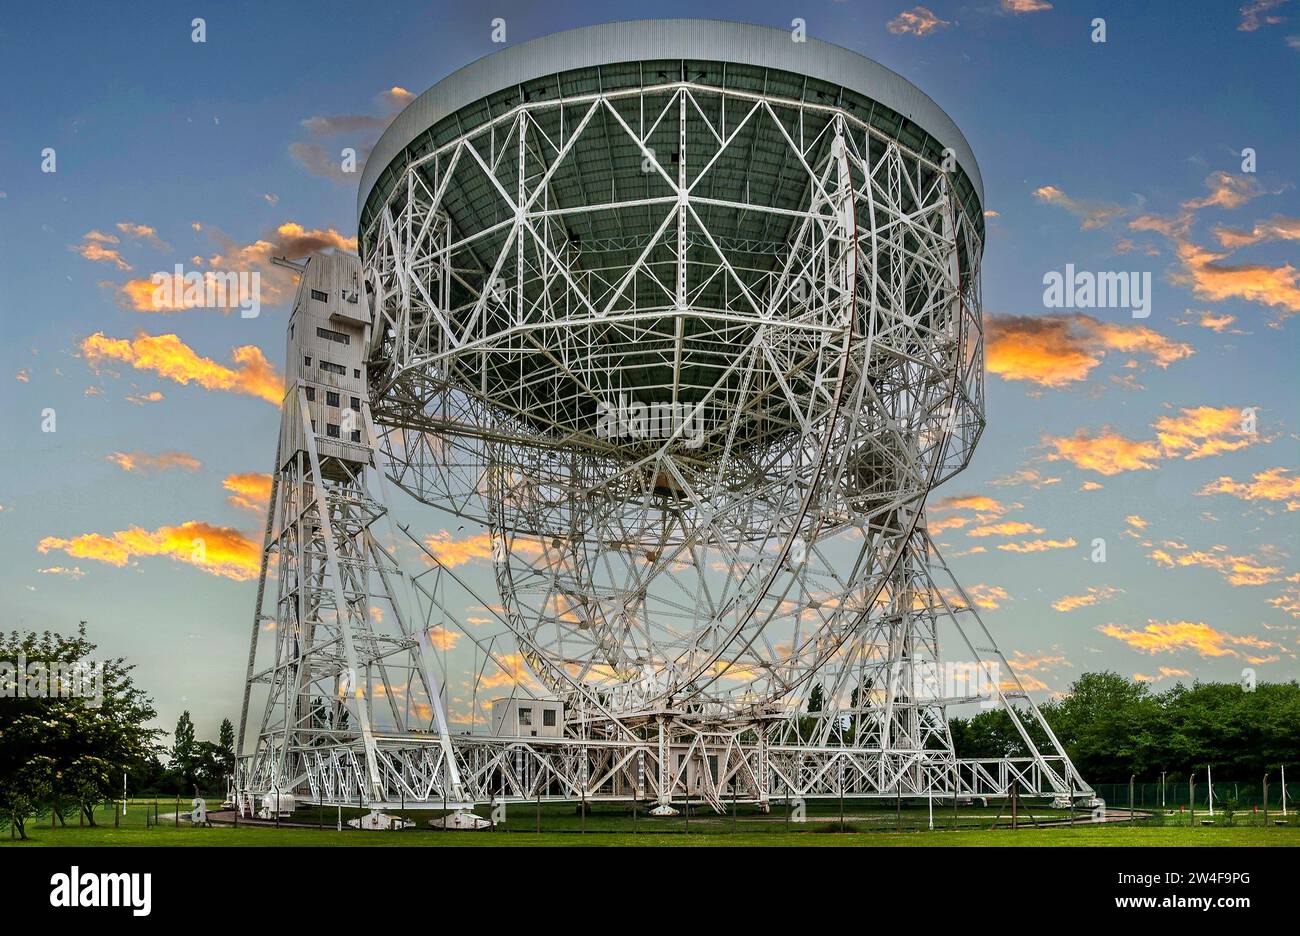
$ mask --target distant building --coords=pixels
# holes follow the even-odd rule
[[[492,701],[492,719],[493,733],[498,736],[509,737],[533,737],[558,738],[563,736],[564,703],[556,700],[519,699],[504,698]]]

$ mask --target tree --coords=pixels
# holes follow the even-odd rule
[[[193,722],[189,710],[184,710],[178,719],[173,737],[173,743],[171,751],[171,769],[175,771],[183,788],[188,792],[197,782],[200,765],[200,753],[195,737]]]
[[[817,683],[812,688],[809,694],[807,705],[807,710],[810,714],[822,712],[824,705],[824,690],[821,683]]]
[[[49,810],[61,819],[66,808],[78,807],[93,826],[94,806],[113,795],[113,778],[149,757],[158,732],[144,726],[157,715],[147,695],[133,684],[130,667],[121,659],[93,661],[96,646],[87,639],[83,622],[74,638],[47,631],[0,634],[0,661],[39,661],[38,671],[44,673],[34,683],[26,672],[1,675],[3,715],[0,719],[0,808],[23,837],[25,819]],[[93,694],[73,693],[66,670],[79,664],[88,677],[78,689],[94,688]],[[37,694],[30,690],[43,683],[46,691]],[[64,675],[57,675],[54,664],[63,664]]]
[[[232,722],[227,718],[223,718],[219,729],[218,748],[229,758],[228,769],[233,769],[235,752],[235,734]]]

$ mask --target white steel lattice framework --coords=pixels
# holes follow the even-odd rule
[[[396,157],[363,201],[361,240],[368,311],[371,466],[418,499],[487,528],[499,600],[489,600],[424,542],[408,533],[433,568],[412,579],[424,623],[455,618],[444,596],[451,585],[492,611],[506,644],[460,625],[494,667],[517,678],[515,692],[563,702],[559,737],[453,732],[440,706],[424,730],[365,730],[364,692],[352,701],[354,731],[266,744],[285,764],[276,778],[321,802],[424,803],[583,798],[724,802],[811,797],[1092,796],[940,556],[925,527],[924,496],[966,466],[984,424],[979,273],[983,228],[978,195],[950,153],[886,107],[801,76],[687,59],[634,63],[526,82],[448,116]],[[980,697],[1006,707],[1031,756],[989,762],[955,757],[945,709]],[[940,633],[979,689],[953,688],[953,664],[940,658]],[[373,563],[399,579],[392,552],[377,551]],[[266,777],[246,768],[246,788],[266,789]],[[281,548],[281,589],[296,560]]]

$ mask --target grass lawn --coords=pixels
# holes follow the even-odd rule
[[[643,819],[640,835],[624,831],[554,832],[515,831],[453,832],[414,829],[397,832],[372,832],[252,827],[190,828],[183,819],[180,828],[167,821],[149,829],[133,823],[114,828],[110,812],[107,825],[92,828],[28,825],[29,842],[0,838],[0,847],[185,846],[416,846],[740,846],[1114,846],[1300,846],[1300,827],[1237,826],[1199,827],[1174,826],[1152,827],[1085,823],[1070,827],[936,831],[830,833],[822,822],[809,822],[804,830],[786,832],[783,824],[775,824],[769,831],[730,831],[730,825],[693,823],[697,830],[688,834],[662,831]]]

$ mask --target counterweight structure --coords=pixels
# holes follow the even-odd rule
[[[290,326],[290,374],[266,556],[278,566],[275,661],[256,667],[264,573],[248,674],[269,698],[252,757],[241,758],[240,789],[373,807],[549,799],[642,800],[669,814],[685,799],[713,805],[820,797],[1051,797],[1059,802],[1093,798],[927,534],[925,495],[966,466],[984,425],[979,267],[984,229],[980,174],[964,138],[939,107],[895,74],[848,51],[774,30],[714,22],[658,21],[578,29],[506,50],[463,69],[415,100],[390,126],[365,167],[359,198],[361,260],[331,255],[308,262]],[[384,519],[385,483],[484,531],[495,596],[432,541]],[[1030,756],[980,761],[955,756],[946,710],[970,701],[1006,707]],[[472,712],[450,723],[430,642],[453,630],[476,648]],[[509,677],[510,691],[479,721],[484,675]],[[320,409],[320,392],[361,410],[349,424]],[[402,575],[397,541],[423,559],[418,575]],[[448,592],[492,618],[468,621]],[[318,373],[322,353],[343,371]]]

